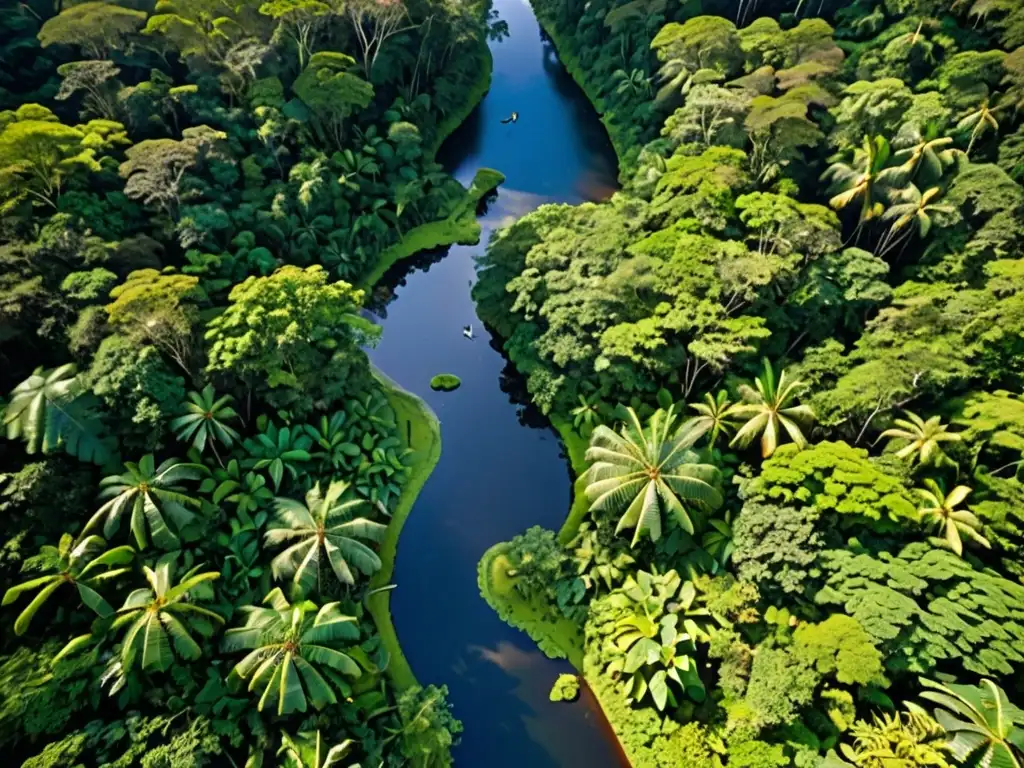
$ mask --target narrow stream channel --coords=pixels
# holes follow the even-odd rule
[[[616,159],[599,120],[546,41],[526,0],[496,0],[495,7],[509,28],[509,37],[491,44],[494,66],[490,94],[443,147],[440,159],[454,176],[467,185],[480,166],[496,168],[508,177],[481,222],[485,230],[480,246],[451,248],[446,254],[428,254],[398,265],[381,283],[393,287],[393,297],[379,312],[384,337],[371,356],[376,365],[403,386],[424,398],[441,418],[443,453],[404,527],[398,551],[391,604],[394,623],[405,654],[421,683],[448,683],[454,710],[466,727],[454,759],[460,768],[612,768],[622,765],[605,720],[589,695],[572,704],[550,704],[547,694],[557,674],[571,670],[567,663],[547,660],[526,635],[504,625],[479,595],[476,583],[476,563],[487,548],[536,524],[557,530],[570,503],[570,476],[557,436],[538,413],[517,403],[521,382],[476,316],[469,292],[476,278],[473,257],[483,250],[492,229],[547,202],[580,202],[607,197],[615,187]],[[452,393],[434,393],[428,388],[431,376],[444,372],[459,375],[463,387]],[[500,124],[514,110],[520,114],[516,125]],[[477,338],[463,338],[462,326],[472,324]]]

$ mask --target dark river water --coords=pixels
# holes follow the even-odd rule
[[[476,278],[473,257],[482,251],[491,230],[547,202],[579,202],[607,197],[615,187],[615,156],[596,115],[546,42],[526,0],[497,0],[495,7],[508,25],[510,36],[491,45],[495,65],[490,93],[443,148],[440,159],[454,176],[467,185],[480,166],[497,168],[508,178],[482,218],[484,237],[479,247],[453,247],[444,254],[428,254],[398,265],[381,283],[394,291],[379,313],[384,336],[370,357],[386,374],[425,399],[440,417],[443,447],[440,462],[421,493],[401,535],[391,597],[393,620],[404,651],[420,683],[448,684],[455,712],[466,728],[454,759],[460,768],[611,768],[621,764],[604,719],[588,695],[573,704],[550,704],[547,694],[558,673],[572,671],[567,663],[547,660],[526,635],[505,625],[477,593],[476,566],[484,550],[537,524],[557,530],[570,504],[570,475],[556,435],[536,412],[521,405],[521,383],[476,315],[470,292]],[[430,391],[429,378],[442,371],[460,376],[463,387],[449,394]],[[471,323],[478,337],[467,341],[460,329]],[[500,124],[513,110],[519,113],[518,124]]]

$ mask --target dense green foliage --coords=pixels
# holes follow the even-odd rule
[[[0,743],[15,763],[29,766],[116,765],[169,766],[350,764],[401,766],[446,766],[462,725],[449,712],[446,692],[391,673],[388,647],[364,606],[370,578],[382,568],[380,543],[410,477],[407,429],[371,372],[364,349],[379,333],[362,315],[364,291],[387,252],[422,225],[464,223],[501,174],[485,173],[486,188],[466,191],[433,161],[434,150],[486,84],[486,39],[492,23],[488,3],[247,1],[45,3],[34,1],[0,7],[0,350],[6,443],[0,452],[0,581],[4,592],[0,652]]]
[[[636,767],[826,767],[1024,765],[1021,725],[1024,581],[1021,465],[1024,460],[1020,232],[1024,230],[1024,174],[1020,156],[1024,86],[1024,18],[1017,3],[697,3],[662,0],[536,1],[535,6],[570,70],[599,110],[619,155],[622,189],[603,203],[543,206],[498,232],[481,258],[474,295],[482,318],[498,332],[533,401],[573,441],[588,441],[570,524],[559,541],[535,529],[507,544],[510,586],[533,607],[532,637],[563,621],[583,632],[582,672]]]

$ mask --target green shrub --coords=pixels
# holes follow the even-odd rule
[[[571,674],[560,674],[553,685],[548,698],[553,702],[568,701],[572,701],[576,700],[579,694],[579,679],[577,675]]]

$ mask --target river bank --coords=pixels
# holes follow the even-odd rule
[[[404,448],[410,450],[405,460],[410,471],[380,547],[381,568],[370,581],[370,596],[367,601],[367,607],[378,629],[382,641],[390,656],[388,675],[399,691],[417,685],[417,680],[403,652],[394,627],[390,611],[390,588],[400,534],[420,492],[440,458],[441,452],[441,437],[440,424],[436,415],[422,399],[402,388],[380,371],[375,371],[376,378],[394,411]]]
[[[577,57],[570,53],[570,47],[564,44],[561,34],[553,20],[547,17],[534,6],[535,15],[540,26],[552,43],[559,58],[566,70],[585,95],[598,115],[608,137],[616,153],[619,168],[627,167],[627,154],[629,146],[617,128],[606,116],[603,101],[596,89],[586,76],[585,70]]]

